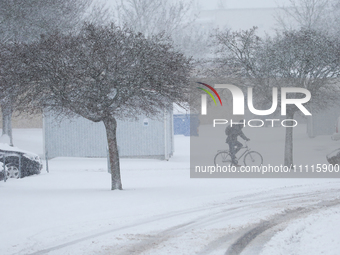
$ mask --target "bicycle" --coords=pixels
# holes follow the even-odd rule
[[[245,150],[236,160],[237,164],[239,160],[243,157],[244,157],[243,162],[245,166],[261,166],[263,162],[263,158],[261,154],[259,152],[253,151],[249,148],[247,142],[245,142],[245,145],[240,150],[245,149]],[[216,154],[214,158],[214,162],[215,166],[219,165],[220,166],[231,166],[233,165],[231,156],[229,152],[229,150],[219,150],[217,154]]]

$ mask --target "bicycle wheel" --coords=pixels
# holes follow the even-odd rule
[[[247,166],[258,166],[262,165],[263,162],[263,158],[261,154],[255,151],[249,151],[244,157],[244,165]]]
[[[232,160],[230,155],[228,151],[222,151],[217,153],[214,159],[214,162],[215,166],[231,166],[232,164]]]

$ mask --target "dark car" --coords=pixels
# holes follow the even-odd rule
[[[33,153],[29,152],[10,146],[6,144],[0,144],[0,180],[3,180],[6,176],[6,179],[11,178],[23,178],[23,177],[35,174],[39,174],[42,168],[41,160],[39,156]]]

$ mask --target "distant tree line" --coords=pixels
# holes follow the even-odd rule
[[[220,77],[242,87],[253,86],[257,104],[266,107],[266,103],[271,100],[271,87],[300,87],[308,89],[312,94],[312,103],[320,108],[337,99],[339,88],[338,82],[340,62],[340,39],[333,31],[324,31],[314,27],[302,25],[298,27],[280,30],[274,36],[258,37],[256,28],[236,32],[229,29],[218,29],[211,33],[209,39],[206,32],[195,27],[187,5],[180,1],[178,5],[168,5],[167,1],[159,0],[142,1],[138,0],[121,1],[117,6],[116,20],[120,17],[122,22],[111,22],[109,11],[104,8],[92,8],[94,14],[89,11],[93,1],[70,0],[46,1],[46,5],[39,1],[24,1],[19,5],[13,5],[13,1],[1,1],[0,16],[0,89],[0,101],[3,119],[3,133],[11,136],[11,117],[14,110],[31,113],[50,111],[67,116],[79,115],[95,122],[103,122],[107,131],[112,177],[112,189],[122,189],[116,135],[116,119],[134,118],[142,113],[153,117],[174,103],[182,104],[188,101],[191,91],[190,78],[200,70],[200,77]],[[287,127],[284,162],[287,166],[293,163],[293,130]],[[287,110],[287,118],[293,119],[297,109],[290,106]],[[204,61],[194,62],[190,56],[205,56]],[[210,54],[205,54],[203,49],[210,48]],[[180,34],[184,29],[188,29],[186,34]],[[192,47],[180,47],[181,43]],[[293,98],[301,95],[291,94]],[[145,9],[143,13],[138,11]]]
[[[278,25],[276,33],[272,36],[258,36],[256,27],[243,31],[233,31],[229,29],[217,29],[211,36],[213,56],[208,62],[207,75],[218,77],[245,89],[249,87],[253,87],[253,97],[259,109],[270,109],[272,100],[272,88],[292,87],[305,88],[311,92],[311,99],[306,106],[312,105],[314,112],[326,108],[339,101],[340,84],[339,80],[340,70],[340,38],[338,33],[340,4],[339,0],[290,0],[290,6],[281,7],[281,12],[276,15]],[[287,127],[285,138],[284,164],[288,166],[293,165],[293,127]],[[294,119],[298,108],[291,104],[287,109],[286,119]],[[288,98],[298,98],[303,96],[299,93],[290,93]]]

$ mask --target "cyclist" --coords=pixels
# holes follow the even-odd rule
[[[226,143],[228,143],[229,147],[230,154],[232,159],[232,164],[236,166],[239,166],[237,161],[236,158],[236,153],[241,149],[243,145],[237,139],[238,135],[239,136],[244,140],[247,141],[251,140],[245,136],[242,130],[243,126],[243,124],[233,124],[232,126],[228,126],[227,129],[226,133],[227,135]]]

